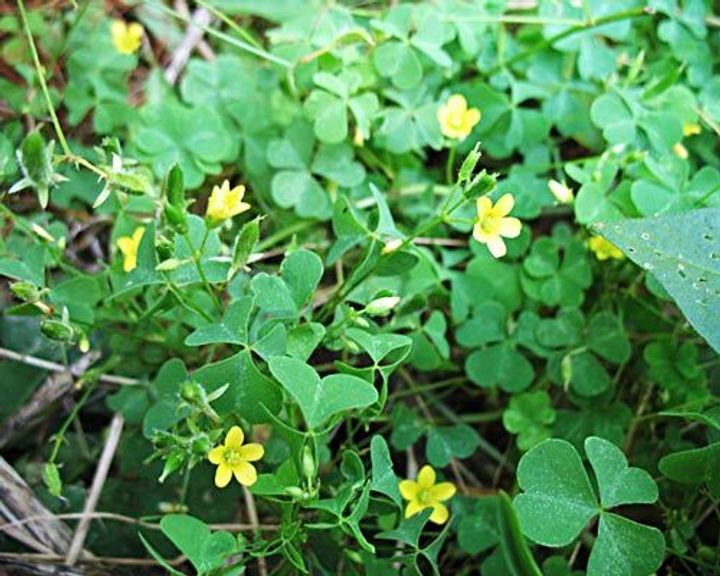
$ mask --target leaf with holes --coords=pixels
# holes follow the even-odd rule
[[[720,352],[720,324],[717,320],[720,314],[720,208],[708,208],[677,215],[631,220],[615,224],[596,224],[596,230],[623,250],[629,258],[653,275],[676,302],[691,324],[709,343],[716,351]]]

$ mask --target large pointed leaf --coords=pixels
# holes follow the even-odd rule
[[[631,220],[615,223],[601,223],[596,225],[596,230],[624,251],[629,258],[653,275],[673,298],[694,328],[705,338],[716,351],[720,352],[720,263],[720,208],[709,208],[673,215]]]
[[[367,407],[377,401],[379,395],[373,386],[361,378],[344,374],[333,374],[321,379],[312,367],[298,359],[286,357],[275,357],[270,359],[269,366],[272,373],[298,404],[309,429],[317,429],[333,415],[354,409]]]

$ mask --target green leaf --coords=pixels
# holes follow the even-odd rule
[[[274,357],[269,360],[270,370],[297,403],[304,416],[308,428],[317,429],[332,416],[355,409],[365,408],[378,400],[378,394],[374,387],[363,379],[345,374],[332,374],[321,379],[312,367],[298,359],[286,357]]]
[[[282,277],[288,287],[298,309],[302,309],[308,302],[312,296],[323,275],[323,266],[322,261],[318,255],[308,250],[301,249],[290,253],[283,261],[281,268]]]
[[[630,358],[631,352],[631,346],[627,335],[623,328],[622,324],[617,317],[608,312],[601,312],[592,317],[588,326],[587,341],[588,348],[598,355],[607,360],[616,364],[621,364],[625,362]]]
[[[704,447],[681,451],[664,456],[659,463],[659,469],[667,477],[677,482],[693,485],[706,484],[713,498],[720,499],[720,441]]]
[[[248,324],[254,304],[254,297],[246,296],[237,301],[232,302],[223,315],[222,319],[219,323],[209,324],[200,328],[189,334],[185,340],[185,346],[198,346],[219,343],[227,343],[241,345],[248,344]]]
[[[164,516],[159,523],[163,533],[169,538],[180,552],[185,555],[199,572],[203,572],[207,569],[202,560],[202,547],[205,541],[210,535],[210,530],[205,523],[191,516],[183,514],[173,514]]]
[[[196,188],[202,184],[206,174],[220,174],[221,163],[232,161],[238,154],[238,140],[232,137],[221,117],[214,108],[204,106],[200,112],[196,109],[189,108],[171,100],[165,102],[148,105],[141,112],[142,123],[133,140],[140,157],[150,162],[157,176],[162,178],[175,163],[182,169],[188,189]]]
[[[716,321],[720,314],[720,300],[717,296],[720,291],[720,207],[693,211],[678,215],[632,220],[611,224],[597,224],[597,230],[624,251],[629,258],[653,275],[676,302],[691,324],[708,342],[716,351],[720,352],[720,324]]]
[[[374,435],[371,440],[371,458],[372,474],[371,489],[381,493],[389,497],[398,507],[402,507],[402,499],[399,490],[399,480],[394,471],[393,464],[387,443],[383,437],[379,435]]]
[[[189,560],[200,574],[208,572],[221,565],[225,559],[236,552],[238,547],[236,539],[229,532],[216,532],[212,533],[205,523],[191,516],[182,514],[171,514],[163,517],[160,522],[161,530]]]
[[[589,479],[578,454],[571,444],[563,440],[551,439],[538,444],[523,456],[518,467],[517,474],[518,483],[523,492],[515,497],[514,504],[524,533],[532,540],[543,545],[558,547],[570,544],[588,523],[600,510]]]
[[[428,460],[434,467],[442,467],[447,466],[452,458],[466,458],[472,455],[480,444],[480,439],[476,431],[466,425],[457,425],[444,427],[440,426],[432,428],[427,435],[426,454]]]
[[[625,504],[644,503],[654,503],[658,497],[658,489],[650,474],[639,468],[628,467],[627,460],[621,450],[610,442],[598,437],[590,437],[585,440],[585,450],[598,482],[601,505],[605,508],[611,508]]]
[[[463,516],[458,525],[458,543],[462,550],[470,554],[478,554],[492,548],[500,542],[500,530],[497,524],[498,514],[499,498],[495,496],[488,496],[476,500],[468,514]]]
[[[596,514],[600,516],[598,535],[590,555],[588,566],[588,576],[622,576],[647,575],[658,569],[664,557],[664,537],[657,529],[633,522],[614,513],[607,512],[607,508],[627,504],[653,503],[658,497],[657,487],[649,474],[642,470],[629,467],[621,450],[608,441],[595,437],[585,439],[585,448],[596,476],[602,504],[598,504],[594,491],[577,452],[568,442],[554,439],[544,441],[524,455],[518,467],[518,481],[524,492],[516,497],[515,505],[524,533],[532,540],[544,545],[558,547],[570,544]]]
[[[592,397],[603,393],[611,386],[612,382],[604,367],[591,352],[583,351],[579,353],[571,353],[564,358],[569,360],[570,384],[574,392],[584,397]]]
[[[273,198],[278,205],[284,208],[294,207],[300,217],[324,219],[328,218],[331,214],[332,207],[325,191],[312,176],[308,171],[281,171],[274,176],[271,185]]]
[[[665,541],[661,532],[655,528],[642,525],[612,513],[602,513],[600,519],[598,533],[588,564],[587,576],[628,576],[653,574],[661,565],[664,557]]]
[[[233,249],[232,264],[228,275],[230,279],[236,273],[245,267],[255,247],[259,238],[259,223],[260,219],[257,218],[244,224],[237,236],[235,242]]]
[[[404,90],[412,88],[421,81],[423,73],[422,66],[413,48],[406,44],[395,40],[391,40],[384,43],[374,51],[373,62],[379,74],[390,79],[397,88]]]
[[[193,379],[203,385],[206,391],[210,393],[225,385],[229,385],[227,391],[217,400],[213,404],[213,408],[221,415],[237,412],[250,422],[255,423],[267,422],[267,413],[262,406],[274,414],[280,410],[282,399],[281,391],[272,380],[260,372],[250,354],[246,350],[221,361],[205,365],[194,372]]]
[[[518,519],[509,496],[503,491],[499,492],[499,505],[497,509],[497,521],[501,536],[501,546],[506,563],[513,576],[543,576],[534,559],[522,534]]]
[[[498,387],[508,392],[515,392],[523,390],[531,384],[534,377],[534,370],[531,363],[509,343],[507,342],[473,352],[467,359],[465,369],[471,381],[483,388]]]
[[[503,412],[503,425],[508,432],[518,435],[517,440],[518,447],[525,452],[540,442],[550,437],[549,425],[555,421],[556,413],[552,406],[549,395],[543,390],[515,395],[511,398],[508,408]]]

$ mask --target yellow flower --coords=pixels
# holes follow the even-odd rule
[[[598,260],[603,261],[611,258],[620,260],[624,258],[623,252],[615,245],[601,236],[594,236],[588,240],[588,246],[595,255]]]
[[[145,231],[145,227],[137,227],[131,236],[120,237],[117,241],[117,245],[124,257],[123,265],[123,269],[125,272],[129,272],[135,269],[137,265],[137,255],[140,244]]]
[[[560,204],[569,204],[573,202],[574,198],[574,194],[573,189],[563,182],[552,179],[548,183],[549,190]]]
[[[409,518],[427,508],[432,508],[433,512],[430,516],[430,521],[436,524],[443,524],[448,520],[449,514],[447,507],[441,503],[452,498],[456,492],[456,487],[450,482],[443,482],[436,484],[436,474],[432,466],[426,465],[420,470],[416,481],[410,480],[402,480],[399,484],[399,489],[403,498],[409,501],[405,511],[405,518]]]
[[[486,244],[493,257],[499,258],[505,255],[507,251],[503,237],[516,238],[521,234],[522,222],[517,218],[507,216],[512,210],[514,206],[514,197],[508,193],[500,198],[494,205],[489,197],[484,196],[477,199],[477,221],[474,226],[473,235],[478,242]]]
[[[697,135],[701,133],[702,129],[700,125],[696,123],[685,122],[683,125],[683,136],[686,137]]]
[[[446,103],[440,106],[437,116],[441,128],[442,134],[449,138],[463,140],[469,135],[475,125],[480,121],[481,115],[480,111],[476,108],[472,108],[468,109],[466,100],[461,94],[456,94],[449,97]]]
[[[114,20],[111,25],[110,29],[113,43],[117,51],[123,54],[132,54],[140,47],[144,30],[141,24],[134,22],[128,24],[122,20]]]
[[[220,488],[227,486],[233,475],[239,483],[249,487],[257,481],[257,473],[255,467],[249,463],[260,460],[264,454],[264,449],[262,445],[257,443],[250,443],[243,445],[244,437],[242,429],[234,425],[227,433],[224,444],[213,448],[208,455],[208,461],[218,466],[215,476],[215,485]]]
[[[235,216],[250,209],[251,205],[242,201],[245,191],[245,187],[240,185],[230,189],[229,181],[227,179],[223,181],[222,186],[215,185],[209,198],[207,207],[206,214],[211,223],[217,224],[225,220]]]

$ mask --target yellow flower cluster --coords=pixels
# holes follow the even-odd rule
[[[132,54],[137,51],[141,44],[144,31],[143,27],[139,23],[133,22],[128,24],[122,20],[114,20],[111,24],[110,30],[113,43],[118,52],[124,54]]]
[[[264,454],[264,449],[262,445],[257,443],[250,443],[244,444],[244,434],[240,426],[233,426],[226,435],[224,443],[212,449],[208,455],[208,461],[217,466],[215,477],[215,485],[220,488],[226,487],[234,476],[239,483],[246,486],[252,486],[257,480],[257,473],[255,467],[250,463],[260,460]]]
[[[405,512],[405,517],[408,518],[428,508],[433,508],[430,517],[430,521],[436,524],[443,524],[449,519],[449,512],[444,502],[452,498],[456,492],[456,487],[450,482],[444,482],[436,483],[436,472],[431,466],[425,465],[420,470],[416,480],[402,480],[399,484],[399,489],[402,496],[408,502]]]
[[[437,116],[441,129],[442,134],[448,138],[462,140],[468,136],[481,119],[481,112],[476,108],[468,108],[466,99],[461,94],[456,94],[449,97],[445,104],[440,106]]]

